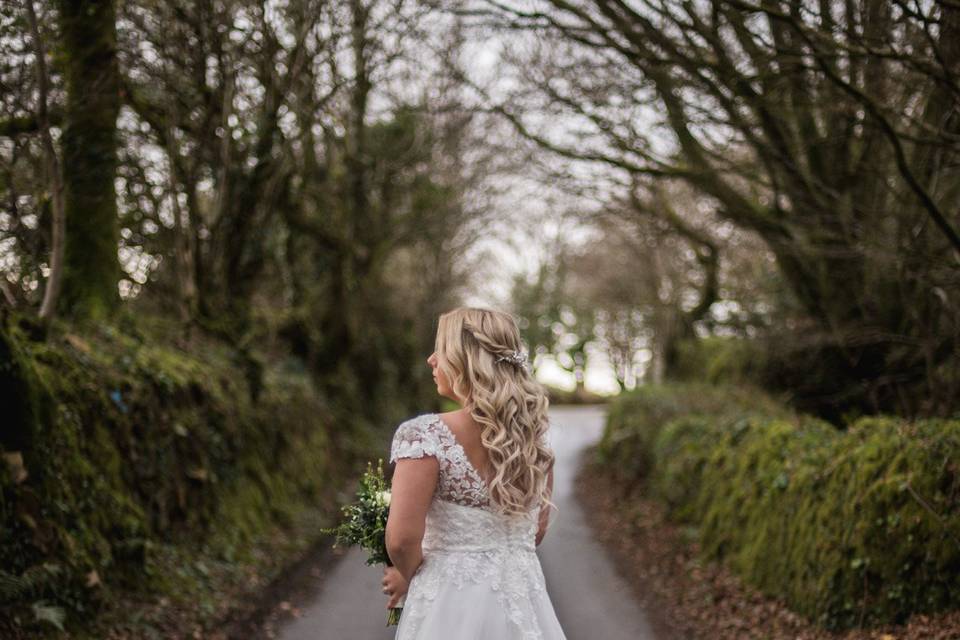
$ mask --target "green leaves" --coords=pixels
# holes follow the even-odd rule
[[[888,416],[862,417],[842,430],[806,415],[788,416],[783,409],[749,411],[749,399],[736,400],[737,389],[725,386],[695,394],[690,387],[651,386],[615,400],[601,448],[608,447],[605,462],[614,476],[641,487],[666,504],[672,520],[697,530],[703,556],[724,561],[749,583],[781,598],[795,611],[832,628],[898,621],[913,613],[953,609],[960,600],[960,584],[956,579],[960,565],[960,518],[957,510],[960,481],[955,465],[960,449],[960,420],[909,420]],[[633,474],[630,457],[643,456],[645,475]]]
[[[368,565],[383,563],[392,567],[385,545],[385,531],[389,510],[389,500],[385,498],[389,490],[383,472],[383,459],[378,459],[377,467],[374,471],[371,461],[367,465],[367,470],[361,478],[355,502],[342,507],[343,520],[338,526],[320,531],[337,536],[333,547],[357,545],[368,551],[370,555],[367,560]]]

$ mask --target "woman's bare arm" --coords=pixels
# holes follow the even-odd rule
[[[391,500],[385,535],[388,555],[400,574],[409,582],[423,560],[421,545],[425,529],[426,515],[438,482],[439,472],[439,464],[435,456],[425,456],[421,458],[401,458],[397,460],[391,485]]]

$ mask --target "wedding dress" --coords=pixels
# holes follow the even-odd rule
[[[539,507],[529,512],[528,517],[508,517],[493,511],[485,483],[448,427],[438,414],[428,413],[406,420],[397,427],[391,447],[391,464],[400,458],[436,457],[439,464],[439,481],[427,514],[422,547],[423,561],[409,582],[395,640],[566,640],[546,590],[543,573],[535,548]]]

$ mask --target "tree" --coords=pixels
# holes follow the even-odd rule
[[[63,189],[62,166],[52,139],[48,100],[49,88],[49,80],[46,62],[46,49],[40,30],[40,26],[33,0],[26,0],[25,4],[36,58],[36,69],[38,96],[37,124],[40,132],[52,194],[53,221],[52,228],[52,245],[50,255],[50,272],[42,304],[38,313],[42,321],[49,322],[55,314],[62,284],[65,235],[66,225]]]
[[[960,63],[960,10],[952,3],[938,2],[921,5],[875,0],[838,3],[648,0],[640,2],[544,0],[530,8],[513,3],[477,2],[460,9],[481,22],[495,21],[513,32],[536,29],[542,39],[513,60],[524,89],[488,103],[532,140],[559,155],[604,163],[654,190],[656,185],[680,181],[713,201],[724,218],[763,237],[797,300],[818,325],[808,338],[795,339],[795,354],[818,353],[795,373],[819,381],[803,389],[810,407],[832,415],[848,406],[866,411],[951,412],[959,398],[955,354],[960,344],[960,299],[946,292],[960,290],[959,183],[956,177],[960,120],[955,111]],[[577,122],[576,142],[532,125],[526,112],[563,113]]]
[[[589,298],[577,295],[573,288],[573,273],[578,251],[560,235],[552,245],[552,251],[541,260],[532,278],[520,273],[514,277],[509,298],[518,316],[522,339],[529,346],[531,361],[538,353],[551,356],[559,367],[572,375],[576,383],[575,394],[583,393],[585,386],[585,375],[588,362],[587,346],[596,341],[595,326],[595,310],[591,307]]]
[[[63,302],[67,310],[76,316],[94,318],[113,313],[119,304],[118,283],[120,273],[117,250],[119,236],[115,184],[117,160],[117,118],[121,103],[119,70],[116,54],[116,31],[114,3],[110,1],[78,0],[61,0],[57,3],[62,42],[62,63],[65,77],[66,95],[62,140],[64,175],[65,227],[64,241]]]
[[[9,139],[17,150],[21,139],[37,133],[41,140],[43,172],[49,181],[39,193],[38,215],[45,219],[49,211],[51,235],[44,262],[48,274],[39,316],[48,322],[59,308],[79,319],[93,319],[112,314],[119,304],[118,283],[120,272],[117,254],[118,231],[115,180],[117,161],[116,123],[120,105],[119,74],[116,52],[115,10],[112,2],[56,2],[57,38],[52,68],[48,69],[42,16],[31,0],[26,1],[23,8],[28,35],[16,34],[11,42],[31,42],[35,94],[24,91],[31,98],[13,103],[17,108],[0,123],[0,135]],[[8,282],[3,282],[4,296],[9,304],[17,304],[19,296]],[[54,126],[61,130],[59,154],[50,131]],[[54,81],[54,70],[62,73],[62,90]],[[3,186],[14,191],[19,185],[11,181]]]

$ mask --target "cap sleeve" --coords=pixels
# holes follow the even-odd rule
[[[390,462],[392,463],[401,458],[420,458],[426,456],[433,456],[438,457],[439,449],[439,440],[427,421],[418,417],[404,422],[398,427],[394,435],[391,450]]]

